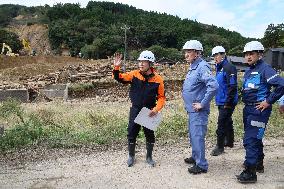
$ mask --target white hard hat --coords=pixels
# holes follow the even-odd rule
[[[212,56],[218,53],[225,53],[225,49],[221,46],[215,46],[212,50]]]
[[[248,42],[245,46],[243,52],[246,53],[244,52],[257,51],[264,51],[264,47],[260,42],[256,41],[250,41],[252,42]]]
[[[187,41],[184,45],[183,48],[184,50],[188,49],[186,50],[192,49],[200,51],[203,51],[203,49],[202,45],[199,41],[195,40],[189,40],[191,41]]]
[[[150,51],[147,50],[142,52],[141,53],[138,59],[136,60],[143,61],[141,60],[146,60],[151,62],[155,62],[155,58],[154,54]]]

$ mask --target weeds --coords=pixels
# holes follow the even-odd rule
[[[16,148],[26,146],[33,145],[37,145],[41,139],[42,138],[43,138],[45,133],[43,128],[44,124],[36,117],[32,115],[30,115],[26,121],[15,124],[12,128],[8,129],[4,132],[4,134],[0,139],[0,149],[3,150]]]
[[[20,106],[20,102],[16,100],[13,99],[9,99],[3,103],[2,104],[0,107],[0,116],[5,119],[6,118],[8,118],[10,116],[16,116],[16,118],[20,119],[20,120],[23,124],[25,123],[24,118],[24,111],[22,107]]]
[[[5,120],[9,123],[6,127],[4,133],[0,138],[0,151],[12,150],[16,150],[20,148],[35,146],[45,146],[51,148],[65,148],[96,145],[103,145],[115,143],[122,143],[127,140],[128,108],[122,109],[119,103],[102,103],[100,104],[89,102],[85,104],[80,102],[78,104],[68,103],[51,103],[38,105],[28,104],[22,105],[18,102],[13,100],[9,100],[0,104],[0,118]],[[187,124],[188,118],[183,106],[182,100],[169,101],[162,112],[163,121],[156,132],[156,136],[157,140],[163,143],[176,142],[183,140],[187,140],[188,132]],[[284,137],[283,129],[284,121],[283,116],[278,112],[277,105],[275,105],[268,126],[266,137]],[[207,139],[215,141],[216,133],[218,111],[216,107],[212,102],[211,111],[208,122],[208,126]],[[234,112],[233,117],[236,140],[240,140],[243,135],[242,112],[243,104],[238,104]],[[144,142],[145,138],[142,130],[138,137],[138,141]]]
[[[24,147],[42,145],[53,148],[63,147],[65,148],[85,145],[108,144],[117,141],[119,142],[125,139],[127,129],[127,117],[121,117],[121,115],[116,116],[111,112],[105,111],[103,114],[104,107],[97,111],[88,110],[84,109],[83,111],[76,110],[70,111],[69,107],[62,107],[62,104],[55,104],[53,109],[49,109],[49,107],[33,110],[29,110],[28,113],[24,114],[24,110],[18,101],[10,100],[9,101],[3,102],[0,107],[0,113],[1,117],[7,120],[12,117],[17,117],[20,121],[6,128],[4,134],[0,139],[0,150],[9,150],[18,149]]]
[[[75,92],[84,92],[89,90],[94,89],[95,86],[91,83],[84,83],[82,84],[73,84],[69,87],[69,91],[70,93]]]

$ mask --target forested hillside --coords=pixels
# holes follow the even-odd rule
[[[0,24],[1,28],[0,33],[5,34],[0,36],[0,42],[9,42],[17,52],[22,45],[16,40],[14,34],[8,33],[4,28],[12,24],[24,24],[22,25],[45,24],[48,26],[48,35],[51,47],[54,54],[60,54],[63,48],[69,50],[71,56],[76,56],[81,52],[85,58],[93,58],[97,59],[104,58],[111,55],[117,50],[124,51],[124,41],[125,31],[123,27],[127,26],[127,46],[128,58],[132,58],[136,56],[140,50],[147,48],[154,51],[158,58],[165,57],[173,59],[180,59],[181,55],[180,51],[185,41],[192,39],[198,39],[203,43],[205,56],[209,56],[212,48],[217,45],[222,45],[227,49],[229,54],[236,55],[241,55],[243,46],[247,41],[251,40],[240,35],[239,33],[230,31],[213,25],[207,25],[188,19],[182,19],[176,16],[154,12],[143,11],[134,7],[118,3],[90,1],[85,8],[81,8],[79,4],[58,4],[52,7],[47,5],[36,7],[27,7],[16,5],[0,5]],[[271,25],[265,36],[274,37],[273,33],[276,26]],[[263,39],[266,44],[271,45],[271,39]],[[16,20],[13,18],[23,16],[23,19]],[[283,35],[283,28],[280,29]]]
[[[157,45],[163,48],[171,48],[180,49],[186,40],[193,39],[198,39],[203,43],[205,50],[205,54],[209,54],[210,49],[217,44],[222,44],[228,49],[232,49],[235,53],[239,51],[241,47],[247,40],[238,33],[229,31],[215,26],[210,26],[186,19],[183,20],[178,17],[165,14],[159,14],[155,12],[148,12],[130,6],[117,3],[103,2],[89,2],[85,9],[81,9],[79,5],[69,4],[59,4],[50,9],[47,13],[50,23],[50,30],[49,34],[53,48],[55,49],[60,47],[60,45],[64,44],[71,48],[73,53],[78,53],[81,49],[85,55],[97,58],[103,58],[107,55],[111,55],[118,49],[123,49],[124,45],[124,30],[120,28],[126,25],[131,28],[127,32],[127,38],[128,50],[133,51],[148,48],[154,45]]]

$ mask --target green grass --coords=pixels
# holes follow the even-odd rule
[[[100,103],[91,101],[73,102],[55,102],[35,104],[21,104],[17,101],[9,100],[0,104],[0,122],[6,123],[4,135],[0,139],[0,151],[14,150],[31,147],[44,146],[50,148],[65,148],[98,145],[107,145],[117,143],[125,143],[127,140],[128,108],[122,108],[120,102],[112,103]],[[169,101],[162,112],[163,120],[156,133],[157,140],[161,143],[174,143],[187,140],[187,115],[183,106],[182,100]],[[266,137],[284,137],[284,132],[283,128],[284,122],[283,116],[278,112],[277,105],[275,105],[268,126]],[[215,142],[215,133],[217,125],[217,118],[218,114],[217,109],[212,102],[208,126],[207,140]],[[243,105],[239,104],[234,112],[233,117],[236,140],[241,140],[243,135],[242,112]],[[142,130],[138,137],[138,141],[144,142],[145,138]],[[130,107],[129,102],[124,107]]]
[[[83,92],[93,89],[95,86],[91,83],[81,83],[83,84],[79,83],[81,84],[74,84],[70,85],[69,89],[70,93],[75,92]]]
[[[50,104],[46,106],[34,109],[29,109],[32,107],[26,107],[24,113],[24,109],[17,101],[7,101],[1,104],[0,109],[2,120],[6,119],[6,122],[10,123],[5,129],[5,133],[0,139],[0,150],[6,150],[15,149],[32,146],[43,145],[50,147],[72,147],[85,145],[102,144],[109,144],[113,142],[118,142],[124,140],[127,132],[127,117],[120,114],[114,116],[113,109],[109,109],[105,111],[105,107],[95,107],[99,109],[92,110],[89,106],[87,108],[68,106],[70,105],[64,105],[60,103]],[[13,110],[9,115],[2,112],[7,110],[6,106]],[[19,109],[23,111],[18,115],[17,113]],[[21,121],[23,116],[23,121]]]

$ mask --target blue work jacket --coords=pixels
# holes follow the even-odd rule
[[[216,78],[219,85],[216,96],[215,97],[216,105],[219,106],[225,105],[230,106],[234,106],[237,104],[238,100],[238,94],[237,75],[237,70],[235,66],[228,62],[227,58],[224,58],[224,60],[218,64],[216,64]]]
[[[195,111],[192,106],[193,103],[201,103],[202,109],[202,111],[210,111],[210,102],[214,96],[218,88],[218,84],[214,76],[212,75],[211,70],[209,64],[205,62],[202,58],[197,58],[190,66],[189,70],[186,76],[183,86],[182,94],[185,106],[185,108],[189,113],[191,112],[195,112]]]
[[[284,93],[284,78],[280,77],[278,73],[269,65],[265,63],[261,58],[255,65],[250,66],[250,69],[245,72],[244,78],[243,80],[242,99],[245,104],[248,104],[260,102],[266,100],[267,103],[272,104],[282,97]],[[271,93],[271,88],[273,85],[274,89]]]

